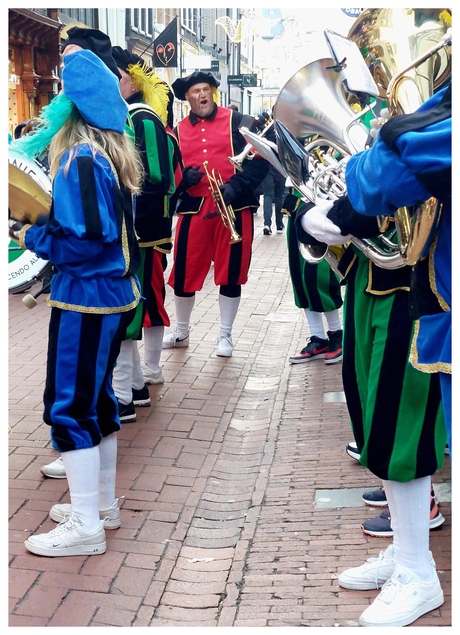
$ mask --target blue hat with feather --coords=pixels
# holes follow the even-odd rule
[[[89,124],[102,130],[112,130],[119,133],[124,132],[128,111],[128,105],[122,97],[120,92],[118,80],[102,60],[90,50],[86,49],[64,56],[64,67],[62,72],[63,86],[63,92],[73,103],[79,111],[83,119]]]

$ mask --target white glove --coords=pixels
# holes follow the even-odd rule
[[[378,130],[387,122],[390,117],[388,108],[383,108],[380,112],[380,116],[375,119],[372,119],[370,122],[371,129],[370,129],[369,133],[372,138],[376,138]]]
[[[327,201],[319,199],[314,207],[308,210],[301,218],[301,225],[305,232],[309,234],[321,242],[331,245],[336,245],[348,243],[351,239],[351,235],[343,236],[340,231],[340,228],[334,224],[331,220],[327,218],[327,214],[333,206],[333,201]]]
[[[16,241],[17,242],[19,242],[19,238],[21,230],[24,227],[25,223],[11,218],[9,219],[8,220],[8,230],[10,238]]]

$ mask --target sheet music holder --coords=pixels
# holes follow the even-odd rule
[[[372,76],[356,43],[351,40],[332,31],[325,30],[324,34],[333,58],[334,59],[348,91],[352,93],[364,93],[375,97],[379,97],[379,90]]]

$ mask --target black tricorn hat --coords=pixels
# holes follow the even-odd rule
[[[197,71],[186,77],[176,79],[171,86],[177,99],[181,100],[185,100],[185,93],[194,85],[200,83],[207,83],[214,87],[218,87],[220,83],[210,72],[202,71]]]
[[[79,27],[75,26],[67,30],[67,38],[62,40],[62,51],[70,44],[75,44],[83,48],[91,51],[104,62],[109,69],[115,74],[118,79],[122,79],[116,63],[112,55],[112,46],[109,36],[97,29]]]
[[[112,55],[116,63],[118,68],[120,68],[126,72],[128,72],[128,66],[137,64],[144,65],[144,61],[141,57],[134,53],[130,52],[126,49],[122,49],[122,47],[118,46],[114,46],[112,49]]]

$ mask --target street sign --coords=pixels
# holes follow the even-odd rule
[[[242,83],[243,75],[239,74],[237,75],[228,75],[227,78],[227,83],[230,84],[242,85]]]
[[[257,74],[243,74],[242,77],[242,86],[245,87],[256,87],[257,85]]]

